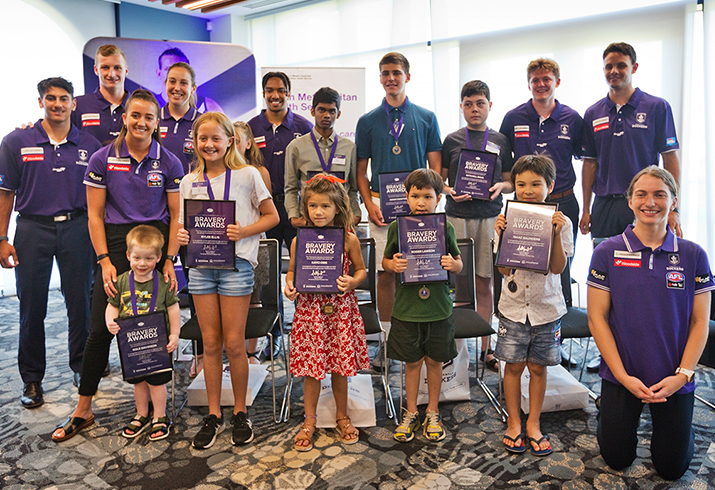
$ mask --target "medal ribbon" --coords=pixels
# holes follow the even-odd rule
[[[469,131],[467,126],[465,126],[464,129],[467,145],[468,150],[472,150],[471,139],[470,141]],[[486,148],[488,140],[489,130],[487,126],[485,129],[485,133],[483,142],[482,147],[482,151],[486,151]]]
[[[407,96],[404,101],[399,107],[400,113],[400,118],[396,128],[394,123],[390,123],[390,133],[395,140],[395,144],[397,147],[399,137],[401,133],[401,128],[403,127],[404,113],[407,101]],[[388,118],[388,123],[390,120],[390,106],[384,98],[383,100],[383,106],[387,114]]]
[[[138,315],[137,301],[136,297],[134,276],[134,272],[130,270],[129,277],[129,283],[133,315],[136,316]],[[153,287],[151,300],[150,304],[149,313],[152,313],[154,311],[156,304],[156,300],[158,292],[158,274],[155,268],[153,271]]]
[[[227,167],[225,174],[224,195],[223,200],[229,200],[229,196],[231,177],[231,169]],[[207,184],[207,188],[210,200],[215,200],[215,198],[210,181],[208,178],[206,172],[203,173],[204,180]]]
[[[323,171],[327,173],[330,172],[336,151],[338,140],[338,135],[336,134],[334,135],[334,139],[327,166],[324,160],[323,155],[313,131],[311,130],[310,134],[320,161]]]

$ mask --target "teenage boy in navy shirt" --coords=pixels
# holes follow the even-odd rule
[[[24,385],[21,403],[26,408],[38,407],[44,403],[42,385],[46,364],[44,321],[47,310],[48,288],[54,257],[57,261],[68,314],[69,364],[74,373],[74,385],[78,384],[89,327],[90,293],[93,253],[88,231],[85,188],[82,181],[90,156],[100,148],[100,143],[88,133],[80,131],[71,124],[71,112],[75,106],[72,84],[63,78],[49,78],[38,83],[39,103],[46,116],[27,129],[17,129],[5,137],[0,147],[0,264],[4,268],[15,268],[18,297],[20,302],[20,331],[18,363]],[[13,247],[7,235],[14,200],[18,218]]]
[[[581,233],[586,234],[591,233],[593,238],[602,238],[618,235],[633,221],[634,215],[628,206],[626,191],[633,176],[648,165],[657,165],[661,154],[664,166],[679,183],[680,165],[676,151],[679,147],[671,107],[664,99],[650,95],[633,86],[632,79],[638,68],[635,50],[630,44],[622,43],[611,43],[603,53],[604,73],[610,88],[606,97],[590,107],[585,113],[583,138],[584,156],[582,180],[584,209],[580,223]],[[682,236],[678,211],[674,208],[668,217],[671,228],[678,236]],[[592,191],[596,196],[591,210],[591,199]]]
[[[540,58],[530,62],[527,67],[528,88],[532,95],[530,100],[508,112],[505,116],[499,131],[509,139],[515,160],[525,155],[543,153],[550,157],[556,166],[556,176],[554,190],[546,200],[559,203],[559,209],[572,221],[574,244],[577,235],[579,218],[579,205],[574,192],[576,178],[572,158],[581,159],[583,118],[576,111],[558,101],[555,97],[556,88],[560,85],[560,68],[556,61],[545,58]]]
[[[96,50],[94,70],[99,80],[99,87],[92,93],[76,97],[76,107],[72,115],[72,124],[81,130],[89,133],[104,145],[115,139],[124,124],[122,118],[128,93],[125,89],[125,81],[128,71],[126,59],[121,49],[113,45],[102,45]]]
[[[601,454],[608,466],[619,471],[631,465],[636,458],[639,439],[637,433],[644,404],[648,403],[652,422],[652,435],[649,446],[653,466],[660,476],[669,480],[679,479],[687,470],[695,450],[692,423],[695,385],[693,381],[694,371],[707,341],[711,293],[715,287],[705,251],[697,244],[677,237],[668,226],[669,214],[677,204],[678,188],[674,177],[664,169],[652,165],[638,173],[628,187],[628,203],[635,216],[635,225],[629,225],[624,232],[605,241],[594,250],[588,280],[588,306],[589,326],[605,362],[601,364],[599,373],[602,379],[597,435]]]
[[[409,62],[402,53],[392,52],[384,55],[379,64],[380,82],[386,93],[381,105],[358,119],[356,134],[357,156],[357,180],[359,190],[368,214],[371,237],[375,238],[377,255],[381,256],[385,247],[389,222],[385,223],[380,209],[379,192],[379,174],[385,172],[410,171],[427,166],[439,174],[441,173],[441,141],[438,123],[434,113],[412,103],[406,96],[406,85],[410,80]],[[394,275],[383,270],[379,263],[377,282],[378,307],[383,328],[389,333],[395,290]],[[367,176],[368,161],[371,168],[371,180]],[[379,354],[375,359],[382,359]]]
[[[495,167],[490,190],[491,200],[472,199],[468,194],[456,195],[452,189],[447,197],[446,212],[449,222],[454,226],[457,238],[473,238],[475,245],[475,279],[478,313],[487,320],[491,318],[492,310],[492,258],[491,243],[495,221],[502,207],[502,193],[509,193],[513,191],[510,174],[512,163],[511,146],[505,135],[487,127],[487,119],[491,108],[490,91],[486,83],[478,80],[466,82],[462,89],[460,106],[467,126],[446,136],[442,151],[442,177],[448,180],[450,185],[454,187],[462,148],[471,148],[495,154],[494,163]],[[486,359],[487,367],[496,372],[498,363],[490,347],[490,337],[485,335],[482,339],[481,350],[481,360]]]

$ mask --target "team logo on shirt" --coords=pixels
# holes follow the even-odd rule
[[[79,149],[78,152],[78,153],[80,160],[85,161],[87,161],[88,157],[88,151],[83,149]]]
[[[193,130],[189,130],[188,133],[188,138],[191,138],[192,140],[193,136]]]
[[[183,153],[192,154],[194,153],[193,141],[185,141],[183,147]]]
[[[685,277],[683,273],[674,271],[666,273],[667,288],[672,289],[684,289]]]
[[[640,268],[641,266],[641,261],[639,260],[631,260],[614,258],[614,266],[619,267],[625,267]]]
[[[40,161],[44,161],[44,152],[43,148],[39,147],[25,147],[21,149],[22,162]]]
[[[695,282],[698,284],[705,284],[711,281],[711,277],[709,273],[706,274],[695,276]]]
[[[96,126],[100,126],[100,113],[85,113],[87,114],[82,114],[81,119],[82,123],[82,127]]]
[[[590,269],[590,276],[595,279],[601,281],[605,281],[607,278],[607,273],[603,272],[594,269]]]
[[[168,127],[163,127],[163,126],[159,128],[160,130],[160,136],[162,139],[166,138],[168,130]]]
[[[254,138],[257,146],[260,150],[260,148],[265,148],[266,146],[265,136],[255,136]]]
[[[149,187],[162,187],[163,179],[163,175],[159,173],[150,173],[147,178],[147,182]]]
[[[668,256],[668,260],[671,265],[677,265],[680,263],[679,254],[675,253],[670,253]]]
[[[609,120],[608,116],[600,118],[592,120],[593,129],[594,133],[604,130],[608,129],[609,127]]]
[[[636,122],[640,124],[641,124],[645,123],[646,119],[646,113],[637,113],[636,116]]]
[[[527,125],[515,125],[514,128],[514,137],[517,138],[528,138],[529,136],[529,126]]]
[[[160,161],[158,160],[152,160],[151,163],[151,168],[155,170],[160,168]]]
[[[560,127],[561,134],[564,135],[568,135],[569,131],[569,126],[566,124],[562,124]]]
[[[569,129],[569,125],[567,124],[561,124],[560,127],[560,134],[558,134],[557,138],[560,139],[565,140],[569,140],[571,139]]]

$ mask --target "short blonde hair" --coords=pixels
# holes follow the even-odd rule
[[[106,57],[116,55],[121,55],[126,65],[127,62],[126,57],[122,50],[118,47],[110,44],[105,44],[107,45],[102,45],[97,48],[95,55],[95,67],[96,65],[96,61],[98,56],[102,56]]]
[[[130,230],[126,237],[127,252],[131,252],[132,248],[136,246],[143,248],[152,249],[160,255],[164,244],[164,236],[158,228],[148,225],[139,225]]]
[[[532,74],[537,71],[542,71],[542,70],[551,72],[557,80],[560,79],[560,70],[559,66],[557,62],[551,59],[547,58],[540,58],[530,62],[527,67],[527,80],[529,80]]]

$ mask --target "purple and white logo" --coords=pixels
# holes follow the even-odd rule
[[[637,113],[636,115],[636,119],[637,123],[642,124],[646,121],[646,113]]]
[[[562,124],[560,127],[561,134],[566,135],[568,135],[569,131],[569,126],[566,124]]]

